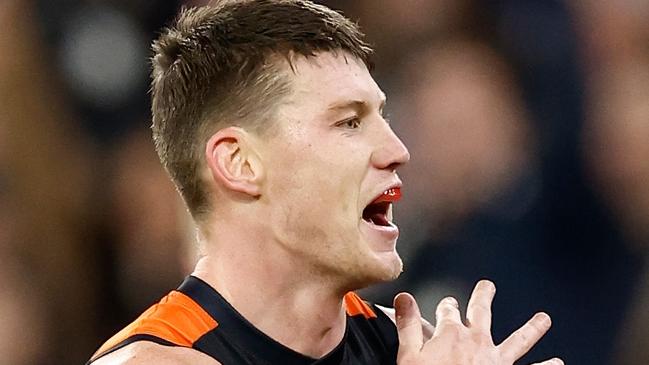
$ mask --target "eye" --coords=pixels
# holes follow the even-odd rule
[[[360,128],[361,124],[361,121],[359,117],[354,117],[347,119],[340,122],[336,124],[338,127],[342,127],[350,129],[356,129]]]

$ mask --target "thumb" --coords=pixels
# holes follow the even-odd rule
[[[417,304],[413,296],[408,293],[399,293],[394,300],[394,306],[396,313],[396,324],[399,340],[399,353],[415,351],[419,352],[423,344],[423,337],[421,323],[421,315]]]

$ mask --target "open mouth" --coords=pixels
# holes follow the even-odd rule
[[[362,218],[367,222],[379,226],[391,226],[391,211],[392,203],[398,201],[401,197],[401,190],[398,186],[394,188],[391,188],[385,191],[365,208],[362,213]]]

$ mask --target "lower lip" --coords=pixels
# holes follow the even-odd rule
[[[372,242],[382,241],[388,244],[387,246],[383,247],[376,247],[380,250],[393,250],[397,239],[399,236],[399,230],[397,226],[393,223],[388,226],[382,226],[373,224],[361,218],[361,222],[360,229],[364,232],[369,236],[376,239],[372,239]]]

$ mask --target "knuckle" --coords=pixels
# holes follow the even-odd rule
[[[456,311],[458,310],[452,307],[443,307],[438,309],[437,314],[437,323],[439,324],[448,322],[449,323],[455,323],[454,316],[454,312],[458,312]]]
[[[544,321],[545,320],[539,319],[541,320],[536,320],[530,321],[529,326],[530,330],[534,332],[535,335],[541,335],[546,332],[549,328],[549,324]]]
[[[413,318],[403,318],[398,321],[397,320],[397,325],[398,329],[402,330],[413,326],[418,326],[420,325],[419,321]]]
[[[538,334],[542,332],[542,328],[541,327],[538,323],[534,322],[531,322],[527,328],[528,328],[528,331],[521,333],[522,336],[525,335],[525,332],[531,332],[535,334]]]
[[[472,341],[477,344],[482,346],[489,345],[493,345],[492,339],[491,336],[483,332],[473,332],[471,336]]]
[[[447,317],[451,315],[455,311],[457,311],[458,310],[454,307],[449,306],[451,305],[440,305],[438,308],[438,314],[442,316],[443,317]]]
[[[524,332],[526,331],[518,331],[516,334],[517,339],[523,348],[528,348],[532,345],[530,337]]]
[[[484,303],[475,303],[471,306],[474,311],[483,312],[488,313],[486,312],[491,312],[491,307],[487,305]]]

